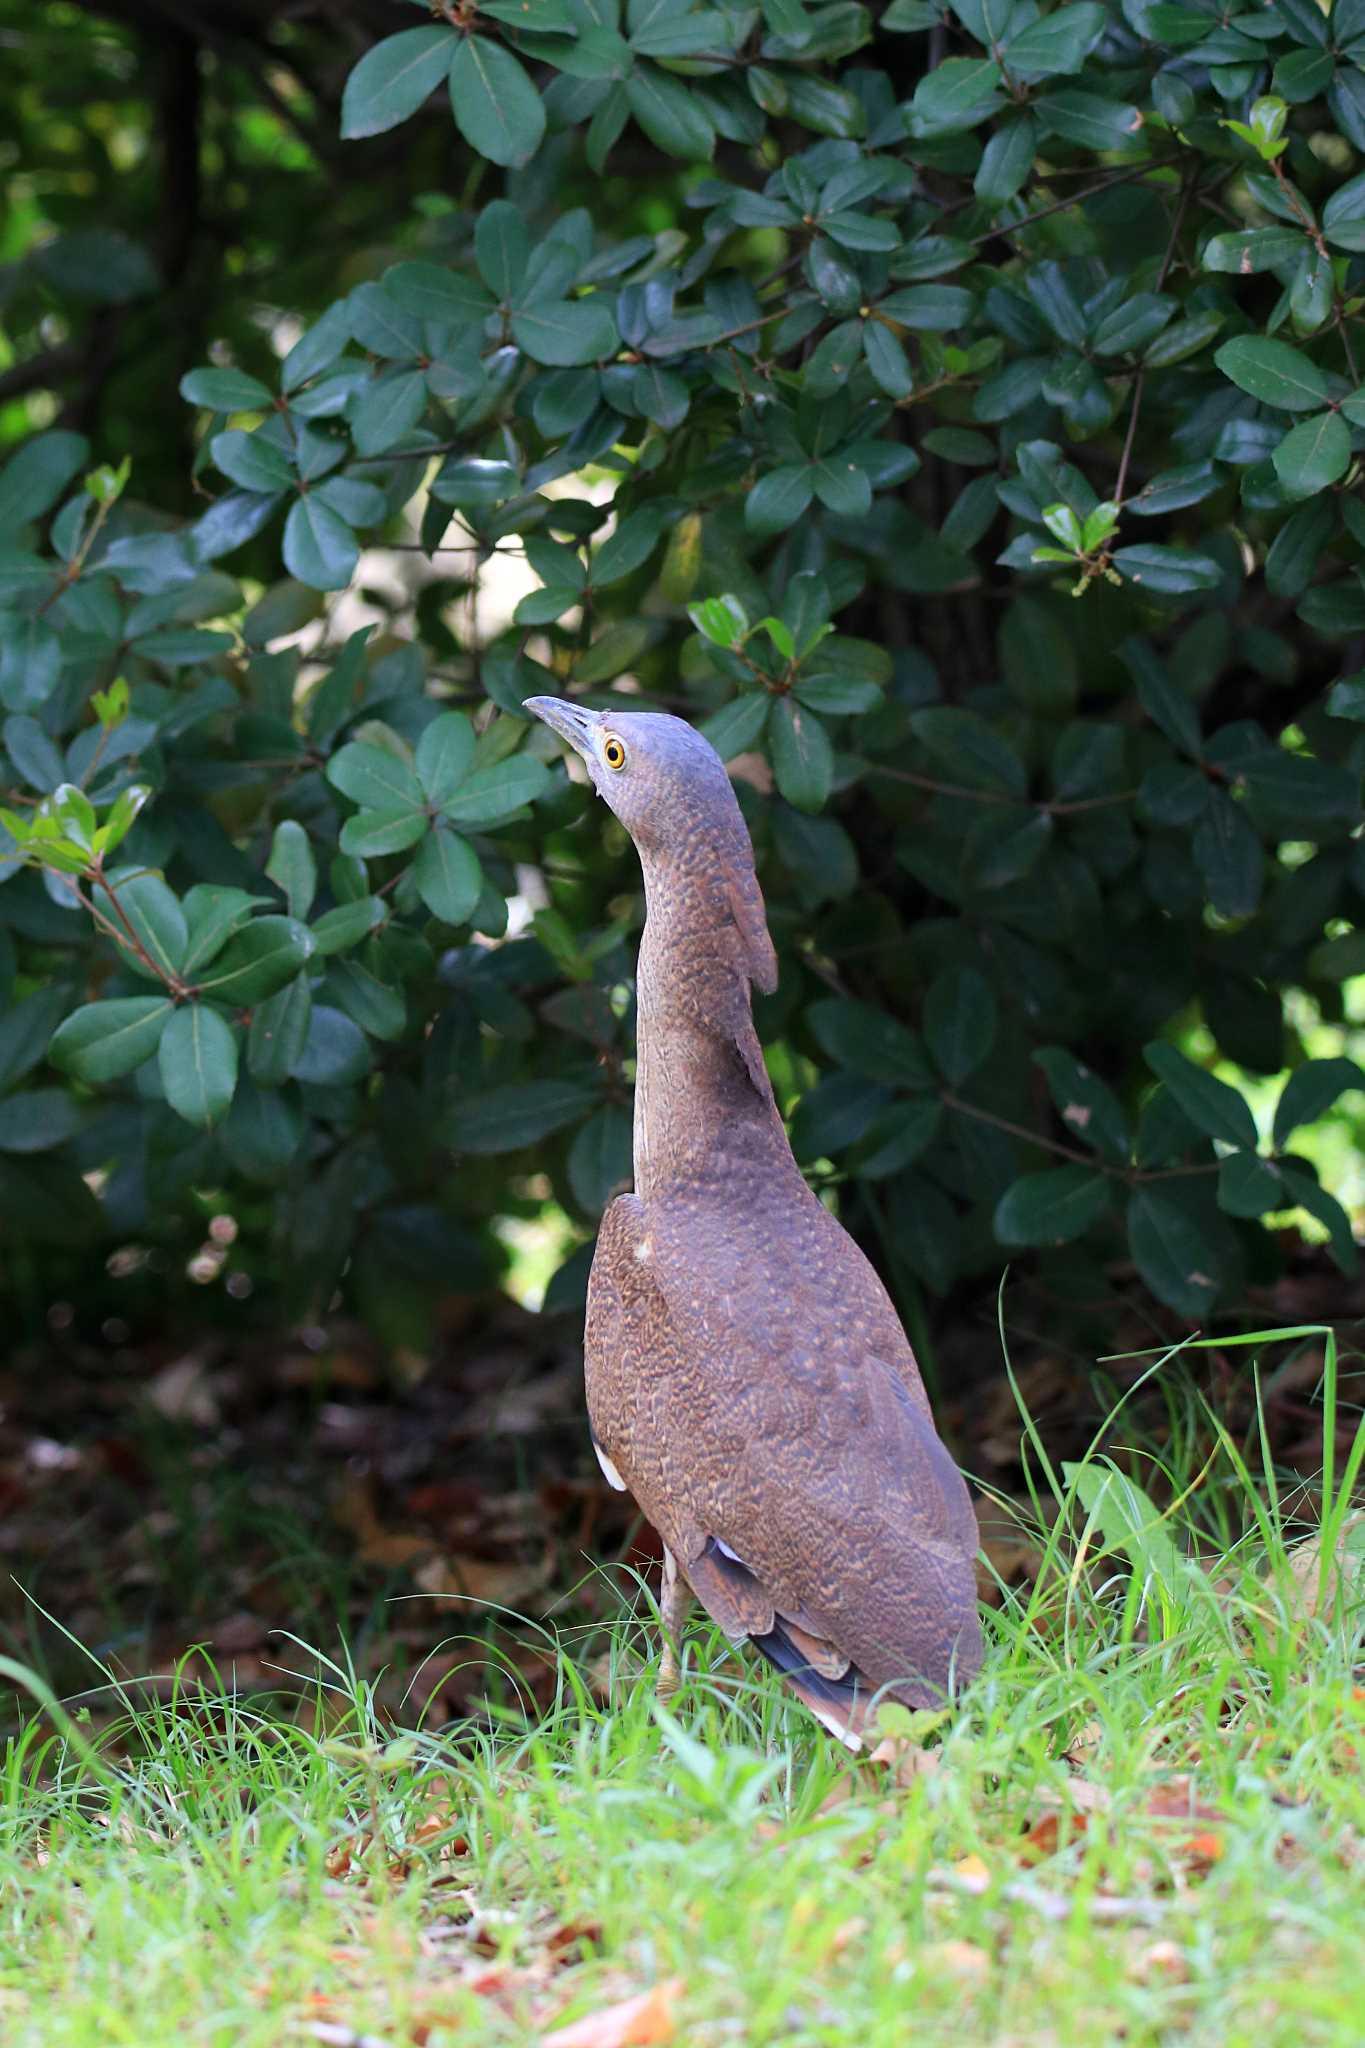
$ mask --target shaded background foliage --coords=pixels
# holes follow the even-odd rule
[[[1365,412],[1356,293],[1365,241],[1365,6],[1294,0],[1232,18],[1197,4],[719,5],[493,0],[479,9],[129,6],[53,10],[8,50],[0,94],[12,146],[1,286],[0,431],[17,450],[0,477],[0,1288],[32,1320],[54,1287],[88,1292],[91,1247],[142,1246],[121,1284],[159,1290],[220,1209],[241,1219],[231,1265],[271,1313],[318,1310],[337,1288],[395,1344],[423,1344],[439,1292],[496,1278],[529,1221],[563,1254],[550,1305],[579,1300],[595,1216],[629,1171],[630,967],[641,911],[634,858],[519,707],[546,688],[683,710],[734,758],[783,968],[759,1021],[798,1154],[886,1270],[917,1330],[1022,1255],[1048,1312],[1102,1335],[1133,1276],[1158,1311],[1200,1320],[1273,1281],[1304,1228],[1352,1271],[1361,972]]]

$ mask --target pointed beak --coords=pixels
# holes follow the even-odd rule
[[[599,714],[561,698],[546,696],[538,696],[525,699],[524,708],[538,717],[586,759],[594,755],[593,737],[599,722]]]

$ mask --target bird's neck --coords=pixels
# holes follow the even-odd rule
[[[720,877],[685,876],[645,861],[647,915],[637,969],[637,1068],[634,1125],[635,1190],[646,1201],[672,1188],[718,1191],[741,1201],[751,1179],[772,1177],[775,1169],[800,1180],[768,1080],[753,1022],[742,942]]]

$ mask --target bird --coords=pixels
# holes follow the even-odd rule
[[[646,915],[637,961],[633,1187],[606,1207],[591,1265],[583,1347],[591,1440],[609,1484],[632,1494],[663,1542],[661,1696],[677,1688],[682,1630],[694,1596],[732,1643],[756,1649],[822,1724],[852,1751],[874,1747],[878,1706],[887,1698],[913,1710],[942,1708],[978,1671],[983,1653],[973,1570],[979,1535],[966,1483],[937,1432],[911,1346],[884,1285],[862,1251],[808,1184],[792,1153],[752,1017],[752,990],[774,991],[778,970],[748,831],[725,765],[701,732],[669,713],[591,709],[563,697],[529,696],[524,705],[582,757],[590,781],[634,841],[643,873]]]

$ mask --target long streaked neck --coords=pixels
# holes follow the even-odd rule
[[[637,1070],[634,1121],[635,1192],[646,1200],[674,1186],[725,1192],[742,1201],[749,1183],[777,1172],[799,1177],[773,1097],[752,1020],[748,977],[722,874],[704,869],[690,873],[646,859],[644,865],[647,913],[637,969]]]

